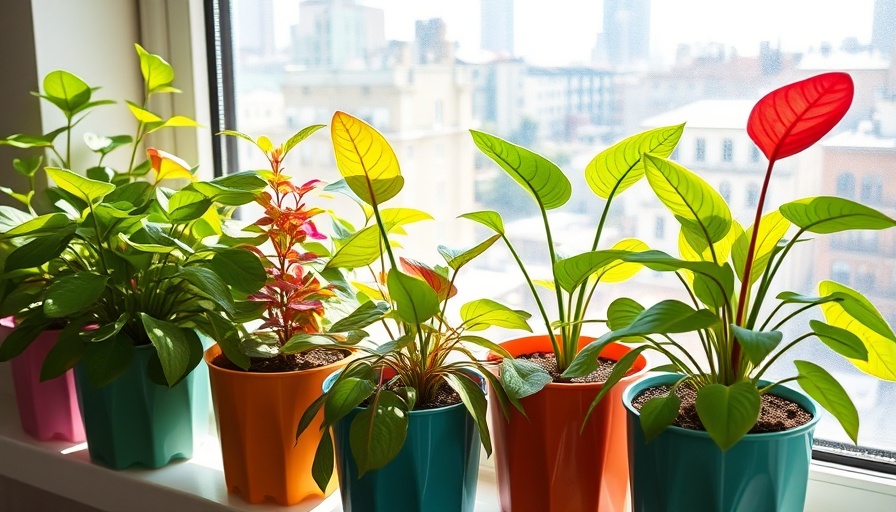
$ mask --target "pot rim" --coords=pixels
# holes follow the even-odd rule
[[[792,429],[777,432],[757,433],[747,433],[737,444],[744,442],[759,442],[778,438],[798,436],[814,430],[822,415],[820,406],[816,401],[801,391],[782,385],[778,385],[771,389],[785,398],[796,402],[814,416],[808,423]],[[660,373],[642,379],[632,384],[625,389],[622,396],[623,404],[629,414],[634,417],[640,417],[639,411],[632,406],[631,401],[638,393],[647,388],[669,383],[674,381],[674,377],[678,375],[673,373]],[[663,432],[670,431],[678,435],[684,435],[703,438],[712,440],[707,432],[702,430],[693,430],[671,425]],[[760,384],[771,384],[771,382],[764,380],[760,380]]]
[[[210,371],[222,372],[226,374],[246,376],[248,378],[281,378],[288,376],[299,374],[310,374],[323,371],[330,371],[344,364],[353,357],[354,353],[351,353],[342,359],[326,365],[312,368],[282,372],[255,372],[229,369],[217,366],[211,361],[219,354],[224,354],[218,343],[216,342],[203,352],[203,359],[206,363]]]
[[[577,383],[573,382],[566,383],[554,382],[549,382],[539,393],[546,389],[562,390],[579,389],[591,389],[598,391],[603,388],[605,382],[581,382]],[[643,353],[638,355],[637,360],[642,360],[644,363],[641,369],[633,372],[631,371],[621,378],[615,386],[622,384],[624,387],[633,383],[643,377],[649,370],[649,358]],[[518,340],[532,338],[541,338],[548,339],[548,334],[534,334],[527,336],[515,337],[502,341],[499,345],[504,345]],[[500,356],[489,350],[487,359],[495,361],[500,361]],[[625,343],[613,342],[607,346],[613,346],[625,348],[631,350]],[[580,340],[589,340],[590,343],[598,338],[591,336],[581,335]],[[552,353],[552,350],[547,351]]]

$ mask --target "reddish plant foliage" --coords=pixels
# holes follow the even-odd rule
[[[300,186],[293,185],[290,177],[283,174],[280,148],[275,148],[268,155],[272,171],[268,178],[269,191],[264,192],[256,201],[264,208],[264,216],[254,223],[267,233],[274,253],[266,254],[256,247],[254,251],[263,259],[268,275],[268,280],[265,286],[249,299],[265,303],[264,321],[260,329],[275,333],[281,346],[296,334],[320,332],[324,309],[323,301],[334,296],[333,291],[323,285],[305,266],[319,257],[315,254],[303,250],[300,245],[308,240],[321,240],[326,238],[317,229],[312,219],[324,210],[308,207],[303,200],[305,195],[322,184],[319,180],[312,180]]]

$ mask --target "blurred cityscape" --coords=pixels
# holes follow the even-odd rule
[[[525,193],[477,151],[467,130],[483,130],[538,151],[562,167],[574,185],[571,202],[549,218],[562,254],[574,254],[588,250],[604,202],[591,193],[582,170],[598,152],[624,137],[649,128],[688,123],[673,158],[705,179],[728,201],[734,215],[746,228],[751,223],[767,163],[744,131],[751,107],[766,91],[826,71],[847,71],[857,86],[853,105],[846,117],[822,143],[777,165],[767,204],[774,208],[786,201],[813,195],[835,195],[856,200],[896,217],[896,51],[896,1],[875,0],[870,43],[853,36],[842,41],[822,41],[801,51],[783,51],[775,41],[762,42],[755,55],[743,56],[722,41],[677,46],[674,63],[658,65],[650,56],[651,0],[603,0],[603,27],[595,26],[595,43],[590,64],[545,67],[531,64],[514,52],[514,0],[481,0],[481,49],[459,52],[441,18],[417,20],[413,41],[386,40],[387,11],[352,0],[306,0],[298,3],[298,23],[291,27],[289,47],[275,45],[273,0],[234,0],[233,7],[238,130],[254,135],[265,134],[278,142],[308,124],[327,123],[337,108],[362,118],[382,132],[396,150],[406,182],[400,203],[430,212],[438,221],[413,233],[407,244],[418,259],[436,262],[436,245],[467,246],[486,236],[474,223],[453,217],[477,209],[496,209],[506,218],[508,235],[539,278],[550,275],[541,218]],[[889,230],[825,237],[799,248],[779,273],[778,288],[814,294],[817,281],[829,278],[864,292],[891,324],[896,322],[896,232]],[[604,243],[632,236],[671,254],[678,254],[679,225],[642,182],[615,202]],[[834,365],[842,382],[854,396],[863,419],[862,445],[891,449],[896,410],[896,385],[875,382],[844,362]],[[492,297],[536,309],[508,252],[490,250],[465,280]],[[329,138],[316,136],[301,144],[288,162],[295,175],[332,181],[338,179]],[[649,304],[678,292],[678,282],[644,271],[634,280],[642,303]],[[593,306],[598,313],[614,298],[631,292],[632,282],[607,288]],[[825,346],[808,341],[793,357],[828,358]],[[239,146],[241,169],[260,166],[249,146]],[[820,438],[845,440],[835,422],[823,423]],[[790,364],[777,365],[783,375],[793,373]]]

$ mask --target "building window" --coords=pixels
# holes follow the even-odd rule
[[[759,194],[759,186],[755,183],[750,183],[747,188],[747,192],[746,199],[747,207],[753,207],[757,206]]]
[[[848,172],[843,172],[838,175],[836,181],[836,195],[845,198],[855,198],[855,179],[852,173]]]
[[[835,261],[832,265],[831,278],[832,280],[845,285],[850,285],[850,267],[849,263],[841,261]]]
[[[875,174],[873,175],[867,175],[862,178],[861,197],[862,202],[867,204],[878,205],[882,203],[883,187],[882,179],[879,175]]]
[[[706,143],[705,139],[701,138],[696,138],[695,157],[695,161],[700,162],[704,162],[706,158]]]
[[[731,198],[731,187],[730,183],[726,181],[727,182],[722,182],[719,186],[719,192],[725,202],[730,204]]]
[[[658,239],[663,239],[665,230],[665,219],[662,217],[657,217],[655,224],[655,237]]]
[[[731,162],[733,159],[733,142],[731,138],[727,138],[723,140],[722,157],[723,162]]]

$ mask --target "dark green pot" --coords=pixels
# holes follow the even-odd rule
[[[680,376],[667,374],[647,378],[633,384],[622,394],[627,413],[628,445],[632,464],[630,470],[634,512],[794,512],[804,510],[814,430],[819,418],[819,409],[816,403],[801,393],[783,386],[774,387],[775,394],[799,403],[814,416],[807,425],[783,432],[748,435],[725,453],[720,450],[706,432],[671,427],[650,442],[645,443],[637,412],[630,402],[645,388],[674,383]]]
[[[153,468],[162,467],[173,460],[191,458],[193,453],[194,440],[207,432],[209,420],[209,398],[208,371],[204,362],[173,388],[156,384],[148,378],[146,368],[154,349],[152,346],[140,346],[135,349],[131,364],[123,375],[104,387],[96,388],[89,384],[82,363],[74,367],[79,399],[84,420],[89,455],[92,461],[117,470],[137,465]]]
[[[344,512],[470,512],[474,510],[481,442],[475,423],[463,404],[431,410],[410,412],[408,434],[404,445],[394,460],[381,469],[367,473],[359,480],[357,467],[351,454],[349,432],[351,422],[362,409],[358,407],[333,427],[337,469]],[[329,389],[339,373],[330,376],[324,384],[324,390]]]

